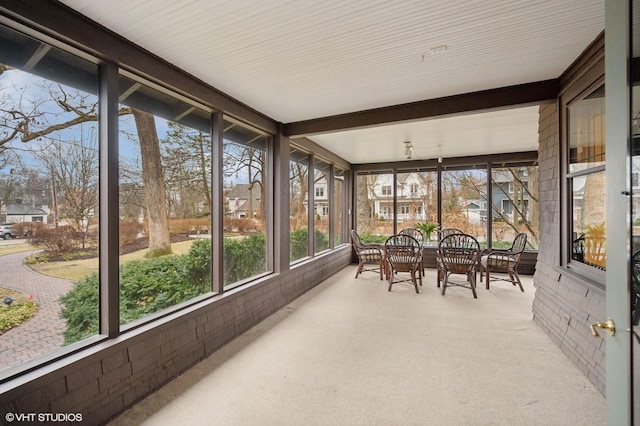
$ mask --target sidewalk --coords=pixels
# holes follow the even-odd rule
[[[39,310],[34,317],[19,326],[9,330],[0,336],[0,371],[38,357],[61,347],[63,343],[63,333],[66,325],[64,319],[60,318],[60,310],[59,297],[71,289],[74,284],[70,281],[52,277],[35,272],[23,264],[23,260],[36,251],[31,251],[7,255],[0,258],[0,287],[16,290],[26,295],[32,295],[39,306]]]

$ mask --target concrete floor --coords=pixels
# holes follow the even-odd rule
[[[493,283],[490,291],[478,286],[478,299],[473,299],[470,289],[451,287],[443,297],[436,287],[435,271],[429,269],[419,296],[408,283],[395,284],[391,293],[374,273],[366,273],[355,280],[355,266],[343,270],[255,327],[114,420],[111,425],[517,425],[605,425],[605,399],[539,328],[532,321],[531,305],[535,291],[531,277],[523,277],[525,293],[507,283]]]

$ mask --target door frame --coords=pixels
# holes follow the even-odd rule
[[[633,424],[631,344],[631,334],[627,331],[630,326],[630,277],[631,225],[630,148],[630,81],[629,77],[631,0],[606,0],[605,5],[605,85],[606,153],[606,231],[607,251],[606,284],[606,314],[616,325],[616,335],[606,337],[606,398],[607,424],[614,425]],[[606,321],[598,317],[597,321]]]

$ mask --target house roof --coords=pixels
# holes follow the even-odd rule
[[[350,0],[273,0],[258,2],[251,0],[165,0],[111,1],[61,0],[66,5],[263,114],[283,124],[289,136],[306,136],[352,163],[405,160],[403,141],[412,141],[415,159],[537,150],[537,103],[554,97],[555,81],[604,29],[604,0],[532,0],[528,1]],[[342,114],[359,113],[355,130]],[[488,95],[489,102],[476,103],[475,93]]]
[[[25,204],[6,204],[6,215],[46,215],[47,213],[42,209],[38,208]]]
[[[240,201],[249,200],[249,184],[235,184],[229,191],[225,197],[229,200],[233,200],[237,199]],[[260,189],[259,185],[254,185],[251,192],[253,200],[256,203],[253,208],[257,208],[258,204],[257,203],[260,199]]]

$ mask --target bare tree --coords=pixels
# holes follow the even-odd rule
[[[210,139],[209,135],[170,121],[167,137],[160,142],[163,149],[163,162],[168,203],[168,213],[183,217],[192,217],[198,213],[200,204],[205,207],[205,212],[209,212],[211,203],[210,184],[210,169],[208,165],[210,160]]]
[[[86,247],[88,233],[97,212],[98,206],[98,159],[97,138],[95,134],[90,134],[78,141],[52,141],[36,154],[44,169],[49,171],[56,185],[58,193],[61,199],[60,204],[60,215],[71,220],[75,230],[82,234],[82,247]]]
[[[249,196],[248,197],[248,213],[249,217],[253,217],[255,211],[257,216],[264,225],[266,218],[266,212],[263,207],[266,193],[263,182],[266,182],[266,169],[265,164],[266,156],[264,151],[249,145],[240,144],[231,142],[224,144],[224,148],[225,158],[224,163],[225,177],[242,175],[247,180]],[[255,188],[256,184],[259,188],[260,193],[258,206],[254,210],[253,201]]]
[[[23,90],[15,89],[12,95],[5,98],[0,108],[0,151],[14,141],[29,142],[37,139],[44,140],[54,140],[60,131],[72,129],[84,123],[94,122],[98,120],[97,108],[98,104],[95,95],[67,89],[60,85],[46,80],[42,80],[42,90],[38,92],[45,97],[41,99],[30,98]],[[139,111],[135,123],[141,125],[137,129],[143,159],[142,163],[143,175],[149,220],[149,256],[171,253],[168,223],[166,218],[164,186],[161,168],[161,158],[157,133],[152,115]],[[123,107],[119,109],[119,115],[133,114],[132,108]],[[10,68],[0,66],[0,73],[5,72]],[[163,191],[156,195],[155,191]],[[7,100],[12,103],[7,106]]]
[[[19,163],[19,160],[9,150],[1,151],[0,149],[0,210],[8,204],[20,197],[22,190],[22,182],[23,177],[21,172],[22,168]]]
[[[298,162],[290,162],[290,193],[296,205],[291,205],[297,227],[300,228],[308,226],[307,219],[307,213],[304,206],[305,196],[308,190],[308,166]]]

